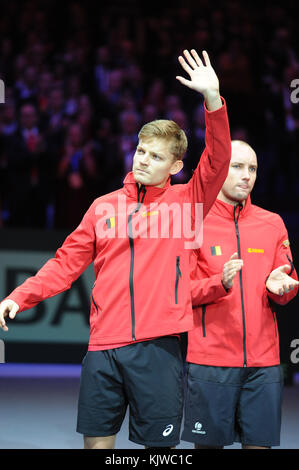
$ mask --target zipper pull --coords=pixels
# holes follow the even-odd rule
[[[179,276],[182,276],[180,268],[180,260],[179,256],[177,256],[176,263],[177,269]]]

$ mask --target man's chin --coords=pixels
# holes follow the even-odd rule
[[[138,172],[133,172],[134,178],[137,183],[139,183],[147,185],[151,184],[150,179],[148,174],[143,174],[137,171]]]
[[[247,199],[249,195],[249,191],[248,191],[242,190],[244,191],[239,191],[235,196],[235,198],[234,198],[236,202],[243,203],[243,201]]]

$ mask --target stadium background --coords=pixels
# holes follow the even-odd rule
[[[189,143],[184,170],[173,180],[173,184],[188,181],[204,146],[204,124],[201,98],[177,82],[174,77],[181,72],[177,59],[184,49],[207,50],[220,80],[221,93],[227,101],[232,137],[248,141],[257,152],[259,165],[258,178],[252,197],[253,202],[281,215],[289,231],[295,266],[299,267],[299,181],[298,158],[299,105],[292,81],[299,78],[298,41],[297,27],[298,7],[295,1],[276,2],[242,3],[234,0],[210,2],[206,0],[163,2],[160,6],[138,1],[85,1],[27,0],[20,2],[14,0],[9,2],[1,1],[0,79],[5,83],[5,103],[0,106],[0,298],[4,297],[27,276],[34,273],[58,248],[68,233],[76,227],[93,198],[121,187],[124,176],[131,167],[137,133],[143,123],[156,118],[174,119],[186,131]],[[17,317],[8,333],[1,332],[0,336],[5,342],[5,358],[7,362],[80,363],[87,347],[89,298],[94,272],[90,268],[73,286],[71,291],[60,295]],[[299,337],[298,297],[285,307],[277,309],[282,358],[288,384],[299,370],[299,365],[291,362],[291,341]]]

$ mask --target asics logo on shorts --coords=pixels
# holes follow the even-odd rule
[[[173,424],[172,426],[171,424],[167,426],[163,432],[163,436],[166,437],[172,432],[174,427],[173,428]]]

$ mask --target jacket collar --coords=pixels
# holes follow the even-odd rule
[[[251,199],[249,195],[244,205],[238,204],[234,205],[224,202],[219,199],[216,200],[210,211],[212,213],[219,216],[231,219],[239,219],[243,218],[247,215],[251,208]]]
[[[163,194],[171,185],[169,176],[168,180],[163,188],[159,188],[155,186],[147,185],[143,185],[139,186],[134,177],[133,172],[129,172],[126,176],[124,180],[124,191],[127,196],[133,199],[137,202],[142,202],[146,204],[147,203],[155,201],[155,199]]]

